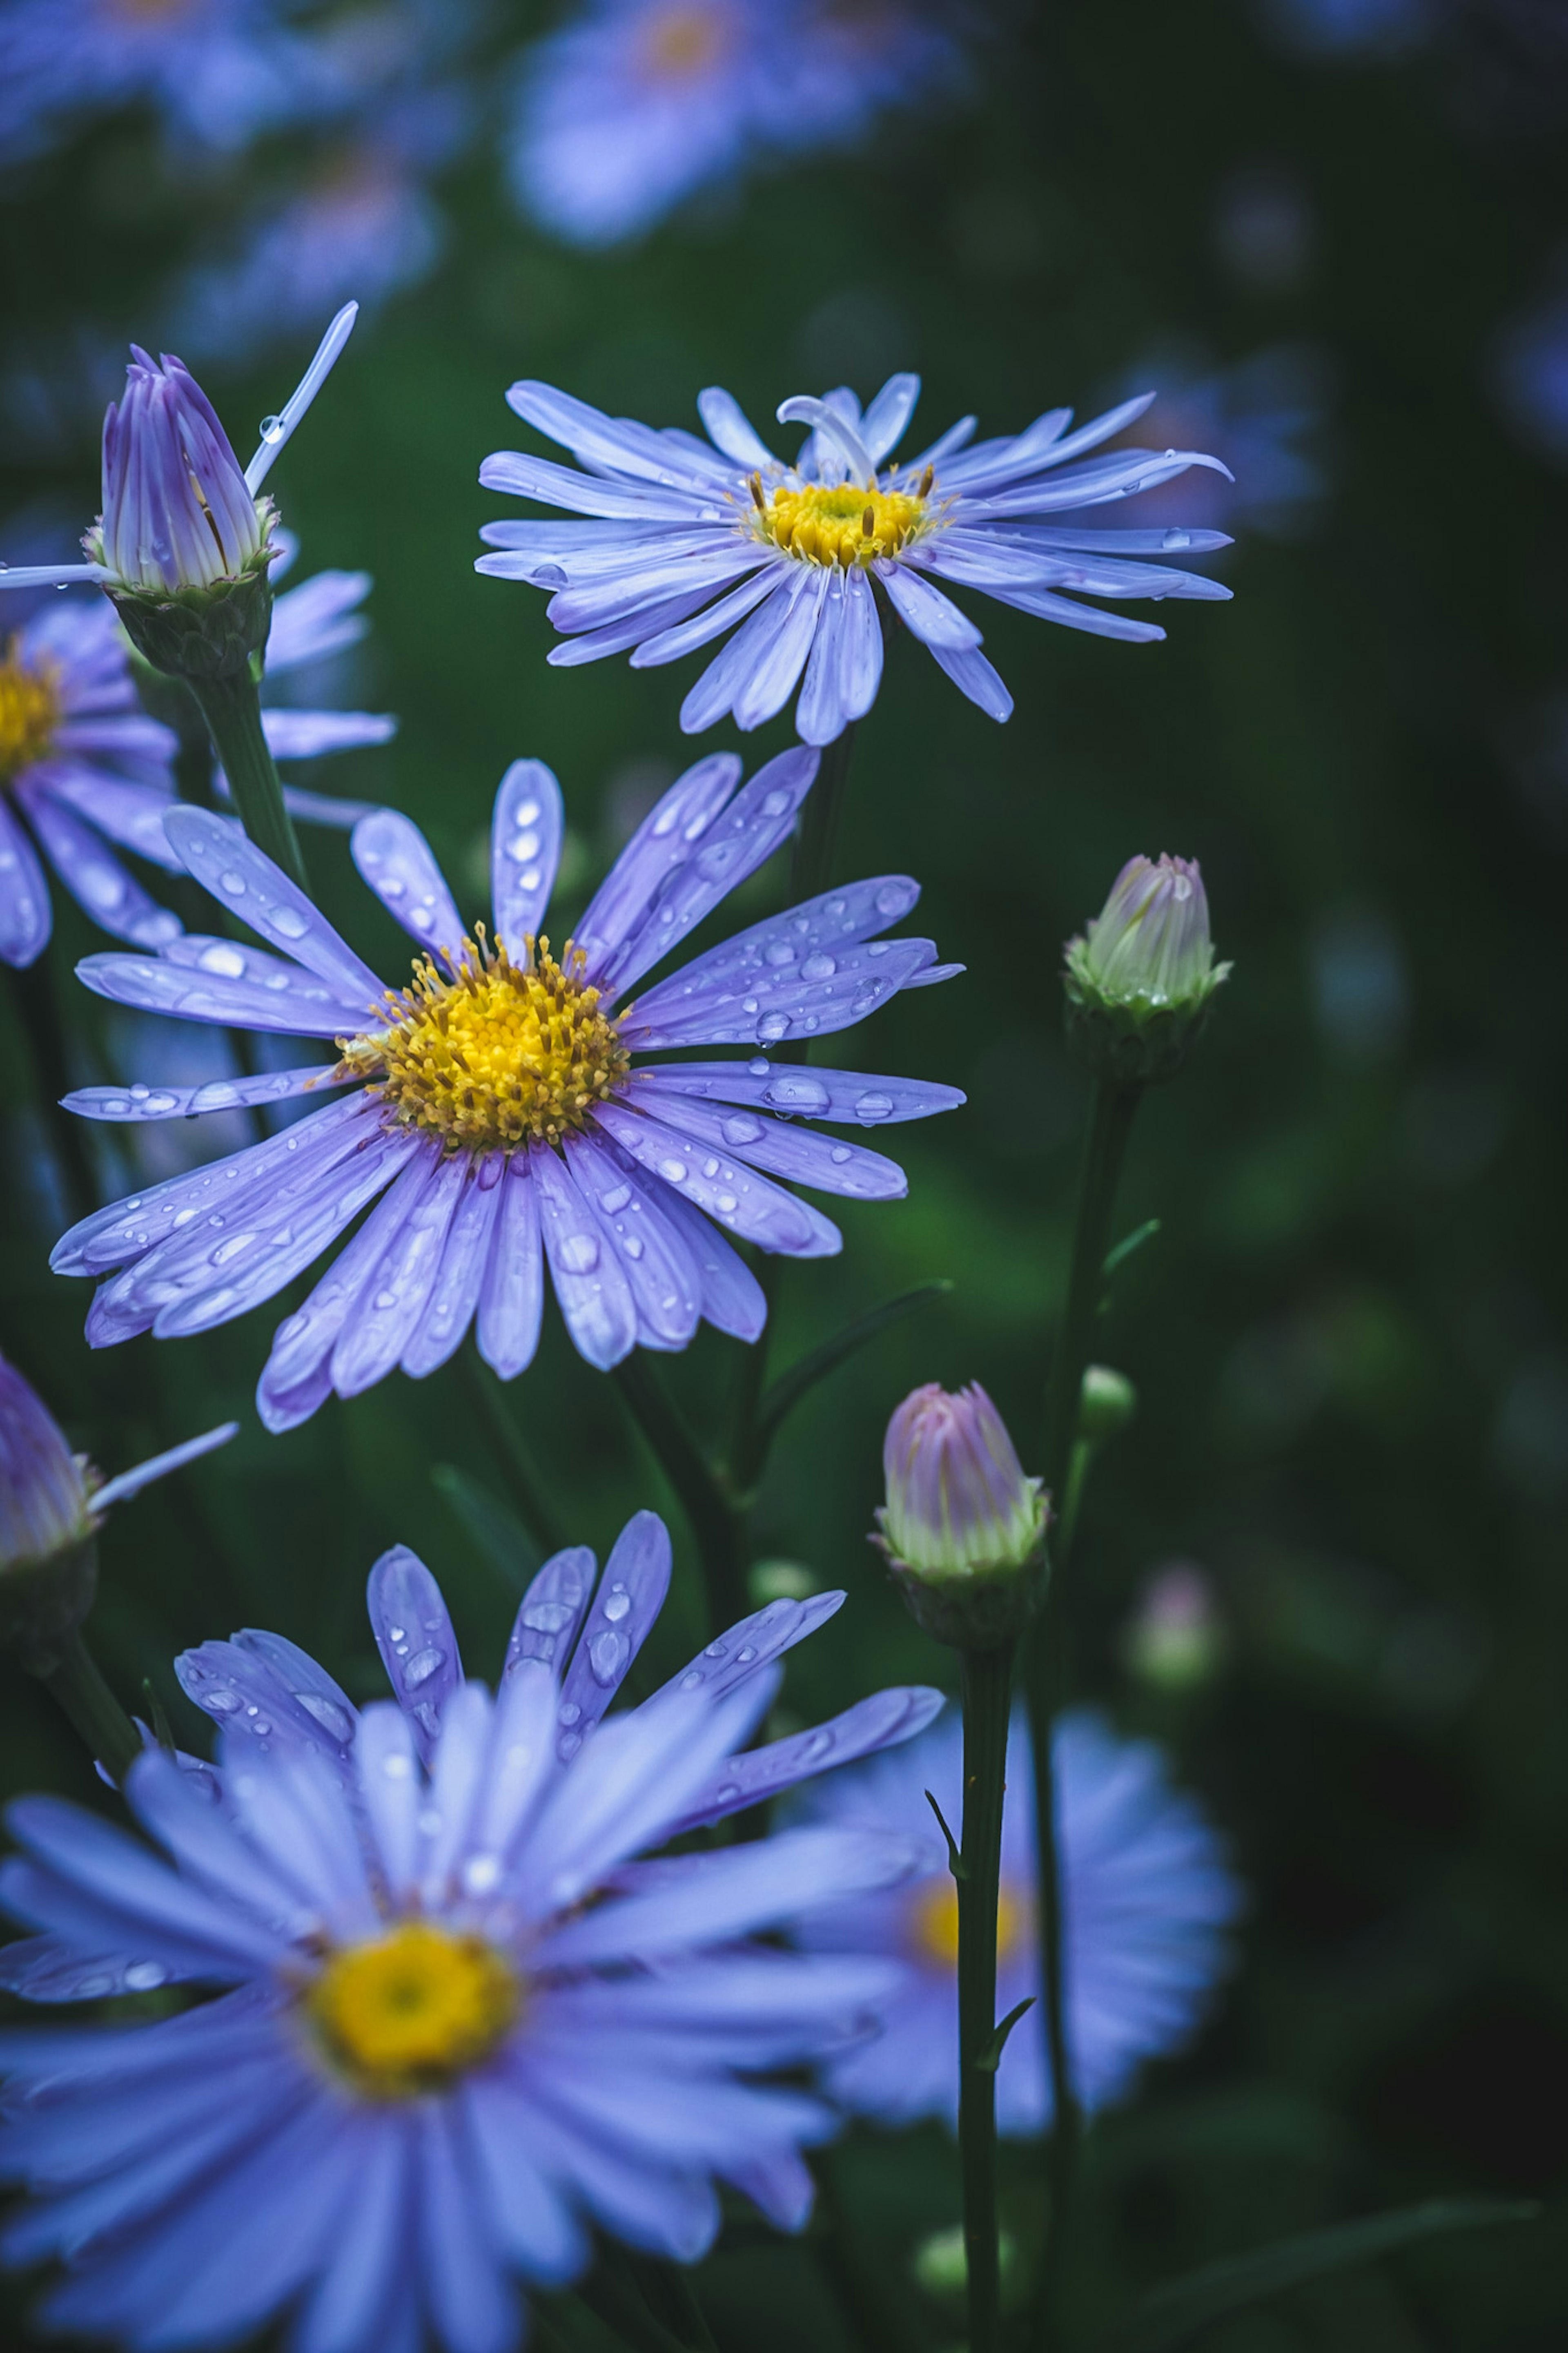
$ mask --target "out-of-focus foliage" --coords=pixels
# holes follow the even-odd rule
[[[372,570],[374,635],[351,653],[343,700],[403,716],[395,744],[334,760],[320,786],[406,808],[477,904],[491,794],[510,758],[538,754],[563,777],[581,897],[684,754],[674,717],[691,671],[550,670],[543,599],[475,577],[479,458],[510,437],[503,386],[540,375],[613,411],[690,427],[697,390],[721,381],[761,419],[788,393],[921,369],[930,417],[1014,431],[1048,405],[1118,397],[1144,354],[1179,354],[1171,390],[1224,422],[1259,399],[1258,353],[1292,353],[1279,410],[1311,409],[1310,430],[1241,435],[1229,607],[1175,607],[1164,647],[1110,646],[986,607],[987,646],[1018,696],[1011,724],[994,728],[903,644],[858,744],[839,871],[919,874],[925,925],[970,976],[879,1016],[871,1064],[958,1082],[970,1107],[900,1136],[913,1177],[907,1205],[844,1208],[845,1255],[786,1270],[773,1347],[781,1368],[852,1315],[934,1276],[953,1290],[853,1357],[782,1432],[760,1504],[760,1551],[851,1590],[842,1619],[793,1663],[784,1703],[803,1721],[886,1681],[942,1673],[867,1547],[888,1410],[916,1381],[984,1379],[1031,1466],[1084,1092],[1060,1041],[1059,952],[1133,851],[1199,857],[1230,982],[1190,1069],[1142,1114],[1119,1223],[1163,1222],[1119,1274],[1099,1353],[1137,1380],[1139,1419],[1101,1453],[1079,1530],[1071,1602],[1074,1692],[1164,1741],[1227,1832],[1253,1894],[1244,1966],[1204,2042],[1092,2132],[1074,2296],[1085,2329],[1120,2312],[1131,2291],[1266,2238],[1442,2191],[1533,2192],[1549,2204],[1529,2232],[1478,2233],[1314,2286],[1213,2335],[1231,2353],[1290,2345],[1541,2353],[1562,2341],[1568,2128],[1568,1312],[1563,1087],[1568,1066],[1568,659],[1559,556],[1568,510],[1547,431],[1516,441],[1497,355],[1542,301],[1568,223],[1563,124],[1529,9],[1470,2],[1381,46],[1286,38],[1305,5],[1020,9],[988,28],[962,101],[894,115],[853,145],[702,196],[635,248],[584,257],[521,227],[502,189],[487,95],[544,19],[498,4],[427,80],[458,95],[438,121],[417,116],[421,69],[386,69],[403,112],[374,168],[418,160],[406,267],[367,232],[385,297],[269,484],[318,565]],[[245,1424],[233,1448],[120,1514],[103,1541],[99,1647],[128,1699],[147,1677],[184,1739],[201,1734],[168,1669],[174,1650],[242,1623],[277,1628],[330,1662],[356,1697],[379,1688],[360,1597],[377,1551],[406,1541],[437,1569],[475,1661],[494,1660],[531,1547],[516,1525],[503,1443],[463,1367],[377,1390],[272,1440],[250,1409],[272,1316],[184,1343],[84,1350],[85,1290],[45,1271],[62,1209],[16,995],[0,1034],[0,1341],[99,1462],[121,1466],[232,1413]],[[338,284],[303,309],[260,265],[316,269],[321,248],[244,227],[299,199],[311,132],[196,156],[132,111],[8,173],[1,189],[0,504],[9,560],[66,543],[96,508],[96,426],[128,332],[151,344],[215,321],[204,377],[240,442],[288,389]],[[505,1403],[573,1535],[604,1547],[633,1507],[665,1508],[685,1562],[646,1673],[678,1664],[695,1584],[683,1522],[608,1384],[577,1361],[557,1324]],[[894,2138],[857,2130],[829,2159],[835,2192],[863,2234],[889,2338],[915,2353],[952,2343],[961,2315],[916,2280],[916,2247],[958,2216],[952,2148],[933,2126]],[[702,2290],[726,2348],[845,2343],[813,2252],[742,2226],[704,2269]],[[0,1710],[0,1787],[95,1785],[42,1695],[7,1680]],[[49,960],[79,1082],[115,1075],[116,1017],[68,979],[100,938],[63,905]],[[324,905],[378,965],[397,945],[331,833],[308,848]],[[695,1420],[715,1430],[737,1351],[708,1332],[667,1373]],[[216,258],[244,248],[247,321],[216,291]],[[1009,2223],[1028,2242],[1030,2175],[1011,2155]],[[761,914],[783,886],[771,871],[745,896]]]

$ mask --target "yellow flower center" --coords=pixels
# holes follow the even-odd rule
[[[60,709],[55,674],[51,667],[28,668],[21,659],[18,638],[11,638],[0,660],[0,785],[5,784],[47,754],[59,721]]]
[[[755,534],[798,559],[826,566],[867,566],[879,557],[894,554],[929,527],[928,503],[933,478],[929,468],[915,491],[858,488],[852,483],[834,487],[809,485],[795,491],[778,485],[767,500],[758,474],[751,478],[752,507],[749,520]]]
[[[691,80],[716,63],[729,44],[729,29],[715,9],[676,5],[658,13],[645,28],[641,50],[647,71],[656,80]]]
[[[426,958],[417,963],[410,987],[387,997],[388,1028],[339,1043],[344,1068],[374,1075],[376,1088],[401,1124],[439,1135],[447,1153],[510,1150],[528,1141],[556,1142],[566,1129],[583,1127],[595,1103],[605,1097],[628,1067],[630,1059],[613,1019],[599,1011],[600,991],[582,981],[584,958],[568,942],[563,965],[550,955],[548,939],[529,940],[527,965],[513,963],[501,941],[489,947],[481,924],[478,940],[462,943],[462,960],[450,976]]]
[[[376,1940],[334,1952],[303,2000],[308,2026],[332,2070],[370,2098],[407,2099],[440,2089],[492,2052],[519,2015],[523,1993],[516,1973],[502,1955],[479,1936],[456,1935],[430,1924],[407,1921]]]
[[[922,1964],[945,1970],[956,1969],[958,1952],[958,1909],[956,1886],[947,1873],[925,1883],[912,1894],[908,1926],[909,1943],[914,1957]],[[999,1890],[997,1929],[998,1962],[1014,1957],[1022,1947],[1030,1926],[1030,1906],[1024,1896],[1004,1881]]]

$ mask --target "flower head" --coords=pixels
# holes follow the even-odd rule
[[[569,640],[550,660],[571,665],[628,651],[635,668],[671,662],[735,629],[682,704],[681,728],[700,733],[728,712],[746,731],[774,716],[801,687],[795,719],[803,741],[826,745],[870,708],[881,680],[884,619],[900,617],[965,694],[998,721],[1009,716],[1013,700],[981,649],[982,632],[934,582],[973,587],[1036,617],[1133,642],[1163,638],[1161,628],[1079,602],[1076,596],[1227,598],[1226,587],[1157,560],[1175,548],[1199,554],[1228,543],[1214,531],[1086,529],[1075,512],[1117,501],[1217,459],[1191,451],[1130,449],[1087,457],[1133,422],[1154,396],[1133,400],[1069,434],[1070,410],[1050,411],[1018,436],[970,445],[975,420],[966,418],[914,457],[892,464],[918,400],[919,377],[894,375],[863,414],[852,392],[785,400],[777,417],[812,428],[793,462],[775,458],[728,393],[710,387],[697,404],[710,439],[610,417],[542,383],[516,383],[506,397],[518,415],[577,457],[584,471],[515,451],[493,454],[480,469],[484,485],[596,520],[491,523],[481,534],[498,553],[477,559],[479,571],[551,588],[550,618]]]
[[[1038,1478],[1025,1477],[1005,1423],[979,1383],[951,1394],[933,1382],[914,1390],[889,1419],[883,1453],[887,1502],[879,1511],[879,1541],[912,1613],[941,1640],[995,1641],[1026,1618],[1037,1596],[1048,1510]]]
[[[764,1296],[723,1233],[793,1256],[837,1252],[838,1230],[775,1178],[863,1199],[902,1196],[903,1172],[882,1154],[801,1124],[825,1120],[866,1129],[955,1106],[963,1096],[940,1084],[770,1063],[767,1047],[853,1026],[902,988],[947,977],[930,941],[878,937],[915,904],[918,885],[890,875],[847,885],[739,933],[635,997],[646,975],[787,838],[816,766],[799,747],[770,763],[737,793],[742,764],[727,754],[700,762],[671,786],[628,844],[558,953],[543,927],[563,829],[560,786],[540,762],[515,762],[498,793],[492,831],[493,925],[466,929],[424,838],[405,818],[383,810],[354,828],[355,862],[420,950],[406,987],[385,987],[299,891],[226,819],[184,807],[166,818],[170,842],[196,878],[268,944],[257,950],[226,937],[185,935],[153,957],[95,956],[79,967],[89,987],[120,1003],[198,1021],[335,1042],[337,1059],[205,1089],[91,1087],[68,1099],[84,1115],[123,1123],[344,1088],[354,1092],[263,1143],[86,1219],[56,1249],[57,1271],[108,1276],[89,1316],[93,1345],[207,1329],[272,1296],[321,1255],[380,1194],[379,1205],[306,1302],[279,1330],[258,1398],[264,1420],[279,1430],[308,1417],[331,1391],[355,1396],[398,1366],[417,1377],[447,1361],[476,1318],[480,1352],[507,1378],[532,1360],[543,1303],[545,1262],[574,1345],[603,1368],[643,1345],[684,1348],[700,1318],[749,1340],[763,1327]],[[703,1045],[741,1049],[739,1059],[648,1068],[648,1054]]]
[[[605,247],[644,233],[693,191],[733,179],[747,164],[837,143],[859,133],[880,108],[954,80],[958,47],[931,13],[897,4],[866,7],[848,0],[595,0],[568,24],[525,52],[510,157],[510,175],[518,202],[542,227],[576,244]]]
[[[222,1425],[106,1482],[84,1456],[73,1453],[58,1426],[24,1375],[0,1356],[0,1650],[34,1667],[52,1664],[55,1651],[89,1613],[97,1580],[93,1539],[109,1507],[237,1435],[237,1424]]]
[[[1171,1789],[1163,1756],[1151,1744],[1121,1741],[1095,1715],[1079,1711],[1058,1723],[1054,1755],[1059,1810],[1058,1838],[1065,1886],[1067,2033],[1079,2097],[1092,2112],[1125,2095],[1142,2062],[1182,2047],[1201,2020],[1227,1961],[1226,1931],[1239,1912],[1242,1894],[1197,1803]],[[896,1754],[829,1777],[794,1802],[792,1820],[894,1832],[921,1842],[925,1866],[914,1880],[816,1913],[795,1935],[815,1952],[883,1957],[898,1964],[900,1983],[879,2012],[882,2034],[829,2061],[824,2081],[841,2105],[889,2126],[931,2115],[957,2119],[956,1902],[945,1851],[931,1828],[927,1789],[954,1820],[962,1799],[962,1726],[952,1707],[923,1737]],[[1018,1715],[1009,1738],[998,1928],[997,2014],[1036,1997],[1006,2042],[997,2076],[998,2128],[1014,2137],[1039,2132],[1054,2107],[1041,2015],[1031,1760],[1026,1725]]]
[[[741,2189],[779,2228],[799,2229],[812,2201],[802,2150],[832,2129],[819,2100],[763,2079],[852,2040],[891,1980],[886,1963],[785,1953],[750,1941],[813,1908],[897,1883],[915,1858],[897,1836],[827,1827],[643,1863],[673,1836],[795,1785],[824,1758],[860,1756],[931,1721],[935,1693],[881,1693],[827,1727],[741,1755],[779,1688],[779,1658],[843,1599],[778,1604],[729,1631],[638,1707],[605,1716],[663,1602],[671,1559],[662,1524],[642,1513],[619,1538],[595,1593],[593,1555],[575,1547],[548,1563],[522,1599],[498,1694],[464,1679],[454,1634],[434,1579],[402,1549],[372,1572],[371,1615],[396,1698],[356,1711],[318,1664],[279,1636],[249,1632],[182,1660],[184,1684],[225,1727],[217,1771],[153,1750],[127,1776],[128,1800],[163,1854],[70,1807],[35,1798],[10,1810],[21,1854],[0,1873],[0,1899],[37,1934],[0,1956],[0,1984],[44,2002],[181,1984],[206,1997],[171,2018],[110,2031],[9,2034],[0,2052],[13,2083],[0,2163],[35,2192],[5,2242],[13,2263],[62,2254],[68,2269],[45,2307],[50,2324],[130,2344],[229,2341],[293,2310],[303,2343],[360,2353],[437,2337],[450,2347],[502,2353],[521,2328],[517,2282],[562,2286],[591,2260],[587,2225],[689,2263],[719,2227],[716,2179]],[[133,2084],[134,2126],[117,2128]]]
[[[1066,982],[1070,1035],[1095,1065],[1120,1078],[1143,1080],[1170,1076],[1179,1066],[1205,1020],[1210,1001],[1233,967],[1215,962],[1202,874],[1196,861],[1162,855],[1157,861],[1136,856],[1121,869],[1100,916],[1067,945]]]

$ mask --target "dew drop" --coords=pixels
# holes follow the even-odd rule
[[[199,967],[206,972],[225,977],[242,977],[246,969],[246,959],[240,948],[226,943],[217,943],[204,949],[197,958]]]
[[[738,1207],[737,1196],[725,1190],[715,1194],[715,1207],[721,1215],[728,1217],[734,1214]]]
[[[345,1742],[352,1738],[353,1731],[353,1721],[344,1708],[338,1703],[327,1697],[312,1693],[302,1691],[295,1693],[295,1697],[310,1716],[336,1740]]]
[[[500,1882],[501,1868],[499,1857],[492,1853],[480,1853],[469,1857],[462,1866],[461,1878],[465,1891],[472,1896],[490,1894]]]
[[[569,1726],[577,1723],[581,1716],[582,1711],[580,1705],[574,1702],[566,1702],[559,1708],[559,1721],[563,1725]]]
[[[406,1637],[405,1630],[400,1626],[389,1626],[388,1630],[388,1637],[394,1644],[401,1643],[405,1641]]]
[[[391,1289],[383,1289],[375,1294],[373,1304],[376,1310],[383,1313],[390,1311],[396,1303],[396,1295]]]
[[[869,1092],[858,1096],[854,1106],[855,1115],[861,1123],[871,1124],[889,1117],[894,1109],[893,1099],[883,1093]]]
[[[600,1251],[598,1240],[590,1234],[579,1232],[563,1237],[559,1247],[559,1261],[563,1270],[572,1273],[588,1273],[599,1263]]]
[[[775,1042],[786,1035],[789,1026],[788,1017],[782,1012],[773,1012],[763,1017],[757,1026],[757,1034],[760,1040],[766,1042]]]
[[[817,952],[807,957],[801,965],[801,977],[807,982],[818,982],[831,977],[837,969],[836,959],[825,952]]]
[[[244,895],[246,887],[243,878],[232,870],[226,870],[219,876],[219,886],[226,895],[237,898]]]
[[[679,1688],[688,1691],[700,1688],[705,1679],[698,1670],[689,1670],[680,1678]]]
[[[755,1142],[763,1133],[761,1123],[748,1114],[737,1113],[723,1118],[721,1131],[727,1142],[737,1146]]]
[[[527,1604],[521,1614],[521,1622],[525,1628],[542,1633],[556,1634],[565,1630],[575,1615],[574,1609],[566,1603],[542,1599]]]
[[[1162,546],[1168,551],[1185,549],[1191,545],[1191,533],[1176,527],[1165,531],[1163,537]]]
[[[768,943],[764,950],[764,960],[768,965],[777,967],[794,963],[795,952],[791,943],[785,940],[774,938]]]
[[[755,1078],[763,1078],[767,1076],[772,1067],[766,1058],[758,1056],[748,1064],[748,1074]]]
[[[258,428],[259,436],[263,443],[270,447],[275,447],[283,440],[285,429],[281,417],[276,414],[269,414],[262,418]]]
[[[630,1187],[623,1184],[616,1187],[602,1197],[600,1207],[605,1213],[614,1216],[626,1208],[632,1198]]]
[[[428,1646],[414,1653],[405,1662],[403,1669],[403,1680],[408,1688],[417,1688],[428,1681],[445,1662],[446,1653],[439,1648]]]
[[[704,1177],[710,1181],[719,1176],[721,1165],[716,1157],[710,1156],[704,1163],[702,1171]]]
[[[132,1963],[124,1972],[124,1982],[128,1989],[140,1992],[153,1990],[165,1982],[167,1973],[163,1965],[153,1961]]]
[[[237,1712],[241,1704],[237,1694],[229,1688],[217,1688],[205,1694],[202,1704],[208,1712],[226,1715]]]
[[[640,1260],[644,1253],[645,1246],[641,1237],[636,1234],[630,1234],[625,1238],[623,1245],[626,1255],[635,1261]]]
[[[816,1079],[801,1074],[792,1073],[776,1077],[764,1092],[764,1098],[771,1105],[781,1110],[808,1113],[821,1113],[826,1109],[831,1100],[827,1088]]]
[[[887,886],[878,892],[875,902],[876,912],[885,919],[893,920],[904,912],[907,893],[894,886]]]
[[[412,1778],[414,1770],[413,1760],[406,1753],[395,1751],[386,1755],[382,1761],[382,1770],[385,1778],[391,1780],[407,1780]]]
[[[783,815],[791,806],[791,796],[783,790],[775,789],[769,792],[763,800],[762,807],[763,815],[771,818]]]
[[[630,1645],[627,1636],[607,1628],[595,1635],[588,1645],[590,1665],[595,1679],[602,1687],[612,1687],[630,1652]]]
[[[831,1161],[837,1165],[841,1166],[850,1161],[852,1155],[850,1148],[840,1144],[833,1148],[830,1155]]]
[[[274,910],[272,916],[273,928],[287,938],[297,939],[305,936],[309,929],[308,922],[297,910],[285,906]]]
[[[687,1165],[676,1157],[666,1157],[658,1163],[658,1174],[670,1183],[678,1185],[684,1182],[688,1175]]]
[[[575,1733],[567,1733],[561,1736],[558,1746],[558,1752],[563,1761],[569,1761],[575,1755],[582,1746],[582,1736]]]
[[[629,1612],[631,1605],[630,1597],[624,1586],[616,1585],[603,1605],[603,1613],[605,1619],[613,1623],[620,1623]]]

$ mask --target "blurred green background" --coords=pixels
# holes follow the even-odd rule
[[[304,559],[376,575],[353,699],[402,714],[397,743],[300,778],[407,809],[478,910],[490,796],[510,757],[542,755],[564,784],[578,904],[657,787],[688,760],[675,716],[693,670],[549,670],[543,597],[472,574],[478,524],[516,507],[475,487],[482,455],[526,438],[500,396],[523,374],[653,423],[693,425],[696,391],[722,382],[760,421],[788,394],[921,369],[926,438],[967,409],[1001,432],[1064,400],[1090,414],[1163,353],[1197,375],[1286,346],[1314,386],[1321,496],[1217,559],[1235,605],[1163,607],[1168,644],[1124,649],[985,607],[986,647],[1018,698],[1011,724],[993,727],[906,640],[860,737],[837,870],[920,876],[922,923],[968,976],[879,1015],[845,1060],[959,1083],[969,1107],[895,1139],[912,1178],[906,1204],[844,1208],[844,1256],[788,1270],[772,1346],[781,1367],[853,1314],[935,1275],[953,1292],[867,1349],[785,1429],[759,1507],[759,1547],[850,1592],[836,1627],[792,1660],[784,1704],[804,1718],[889,1679],[943,1679],[867,1549],[886,1415],[916,1381],[984,1379],[1033,1461],[1085,1089],[1060,1042],[1059,950],[1134,850],[1197,855],[1233,980],[1189,1072],[1145,1107],[1118,1224],[1163,1223],[1119,1281],[1100,1353],[1136,1379],[1141,1417],[1100,1460],[1073,1566],[1074,1689],[1166,1742],[1227,1833],[1252,1894],[1241,1966],[1202,2042],[1094,2129],[1076,2300],[1087,2329],[1146,2284],[1276,2234],[1443,2190],[1525,2192],[1546,2201],[1533,2227],[1456,2240],[1283,2300],[1211,2335],[1226,2353],[1320,2346],[1546,2353],[1568,2330],[1568,1293],[1563,1249],[1567,765],[1542,731],[1563,686],[1563,481],[1508,439],[1488,394],[1491,339],[1534,289],[1564,218],[1568,153],[1499,80],[1480,108],[1467,32],[1394,62],[1301,63],[1268,45],[1246,7],[1128,4],[1026,12],[984,48],[970,98],[688,212],[629,253],[569,255],[519,226],[478,149],[447,183],[455,234],[431,280],[363,327],[272,482]],[[148,1677],[186,1740],[203,1745],[168,1664],[178,1647],[248,1622],[319,1651],[356,1694],[380,1688],[362,1583],[387,1544],[411,1543],[444,1581],[473,1672],[492,1673],[531,1548],[516,1529],[504,1453],[458,1366],[418,1387],[401,1377],[274,1440],[250,1409],[274,1314],[191,1342],[85,1351],[86,1289],[47,1273],[56,1217],[26,1037],[0,1031],[7,1209],[0,1246],[0,1340],[108,1472],[227,1414],[245,1424],[231,1450],[116,1514],[105,1539],[97,1644],[127,1700]],[[195,232],[191,187],[127,117],[0,185],[7,316],[61,329],[86,313],[128,322]],[[539,1362],[504,1398],[572,1535],[604,1549],[633,1507],[658,1504],[677,1528],[679,1583],[645,1672],[674,1666],[696,1633],[695,1567],[682,1516],[607,1383],[576,1360],[552,1310]],[[952,2344],[962,2316],[912,2284],[914,2242],[958,2216],[952,2150],[932,2131],[846,2144],[836,2168],[910,2353]],[[705,2288],[725,2348],[843,2343],[805,2252],[756,2237],[711,2260]],[[1150,1577],[1174,1560],[1202,1568],[1217,1630],[1211,1670],[1180,1685],[1152,1677],[1131,1630]],[[37,1690],[0,1683],[0,1785],[94,1792],[79,1750]],[[98,505],[91,427],[28,464],[0,445],[0,511],[87,520]],[[307,853],[324,903],[382,970],[399,970],[396,935],[353,876],[342,837],[311,833]],[[108,1075],[105,1011],[68,975],[100,940],[61,900],[50,962],[82,1078]],[[291,344],[244,376],[202,371],[242,451],[305,355]],[[709,1332],[666,1372],[699,1426],[716,1432],[737,1350]],[[744,745],[750,765],[790,740],[787,717]],[[772,871],[745,893],[755,914],[784,888]]]

